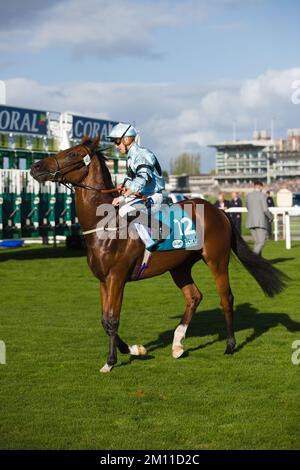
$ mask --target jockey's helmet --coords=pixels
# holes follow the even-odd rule
[[[126,123],[119,123],[113,127],[108,137],[110,140],[121,139],[125,137],[136,137],[137,133],[136,129],[130,124]]]

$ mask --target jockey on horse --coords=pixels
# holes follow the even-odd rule
[[[205,200],[199,199],[190,200],[189,204],[204,204],[204,228],[205,234],[203,246],[196,250],[182,249],[159,252],[153,252],[151,262],[139,277],[135,275],[140,272],[145,254],[140,242],[130,239],[112,239],[99,237],[97,227],[99,222],[98,207],[102,205],[120,204],[120,198],[114,199],[112,194],[116,193],[104,156],[98,149],[99,139],[85,139],[79,144],[33,163],[30,174],[40,183],[50,181],[74,186],[76,193],[76,208],[79,222],[82,228],[87,248],[87,258],[91,271],[99,279],[101,292],[102,324],[109,338],[109,351],[106,364],[101,368],[101,373],[108,373],[117,364],[117,348],[122,354],[145,355],[147,350],[141,345],[128,346],[120,337],[118,333],[119,322],[125,286],[127,282],[158,276],[169,271],[177,287],[181,289],[186,305],[184,314],[174,333],[172,348],[172,356],[177,359],[184,354],[183,342],[188,327],[203,295],[194,282],[191,269],[198,261],[203,260],[213,275],[223,310],[227,329],[226,354],[233,354],[236,343],[234,333],[233,317],[234,299],[230,284],[228,267],[231,253],[233,252],[267,295],[272,297],[282,291],[286,286],[287,277],[262,257],[252,252],[227,215]],[[136,131],[128,127],[111,136],[122,152],[128,151],[129,178],[124,184],[125,207],[132,207],[132,201],[127,202],[127,198],[135,199],[134,191],[141,191],[147,200],[152,198],[154,207],[156,195],[160,198],[163,184],[160,170],[153,154],[135,144]],[[193,222],[201,218],[196,211],[193,215]],[[164,332],[159,338],[165,338]],[[127,131],[132,135],[126,136]]]
[[[159,211],[163,200],[162,192],[165,188],[165,184],[160,165],[155,155],[149,150],[138,145],[136,141],[137,132],[135,128],[129,124],[125,123],[119,123],[112,128],[108,138],[114,142],[121,155],[127,154],[127,175],[122,184],[121,188],[123,195],[115,198],[112,203],[115,207],[120,205],[119,212],[119,216],[123,218],[125,215],[135,213],[136,211],[153,214]],[[147,249],[160,241],[159,235],[155,241],[150,235],[144,224],[136,223],[135,227]]]

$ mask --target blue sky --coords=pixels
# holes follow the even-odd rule
[[[148,0],[45,0],[42,5],[36,0],[13,0],[1,6],[0,31],[0,78],[7,83],[7,104],[61,111],[71,111],[81,114],[136,122],[143,136],[143,142],[159,154],[167,169],[169,160],[185,149],[203,154],[203,170],[210,170],[214,165],[213,153],[206,145],[232,136],[232,120],[237,121],[238,138],[251,137],[254,119],[260,127],[267,127],[271,119],[275,119],[275,133],[283,138],[288,127],[299,127],[300,109],[290,103],[291,83],[300,78],[299,48],[300,40],[300,2],[296,0],[185,0],[160,1]]]

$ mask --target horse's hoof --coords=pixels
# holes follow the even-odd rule
[[[229,337],[227,340],[226,345],[227,343],[226,349],[224,354],[227,355],[231,355],[235,352],[234,351],[236,345],[236,341],[234,337]]]
[[[177,346],[172,349],[172,354],[173,358],[177,359],[178,358],[182,356],[184,352],[184,348],[180,347],[181,346]]]
[[[224,355],[232,355],[234,352],[234,347],[233,347],[229,345],[228,344],[224,353]]]
[[[100,370],[101,373],[108,373],[112,370],[113,366],[110,366],[106,363]]]
[[[131,355],[138,356],[142,356],[147,355],[147,351],[145,347],[142,345],[131,345],[133,346],[129,346],[129,350]]]

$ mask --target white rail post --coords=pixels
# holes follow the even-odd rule
[[[289,212],[285,212],[285,233],[286,245],[286,249],[291,249],[291,238],[290,221],[290,216]]]
[[[276,211],[274,214],[274,241],[278,242],[278,215]]]
[[[283,240],[287,239],[286,238],[286,214],[285,210],[282,214],[283,231],[282,234]]]

